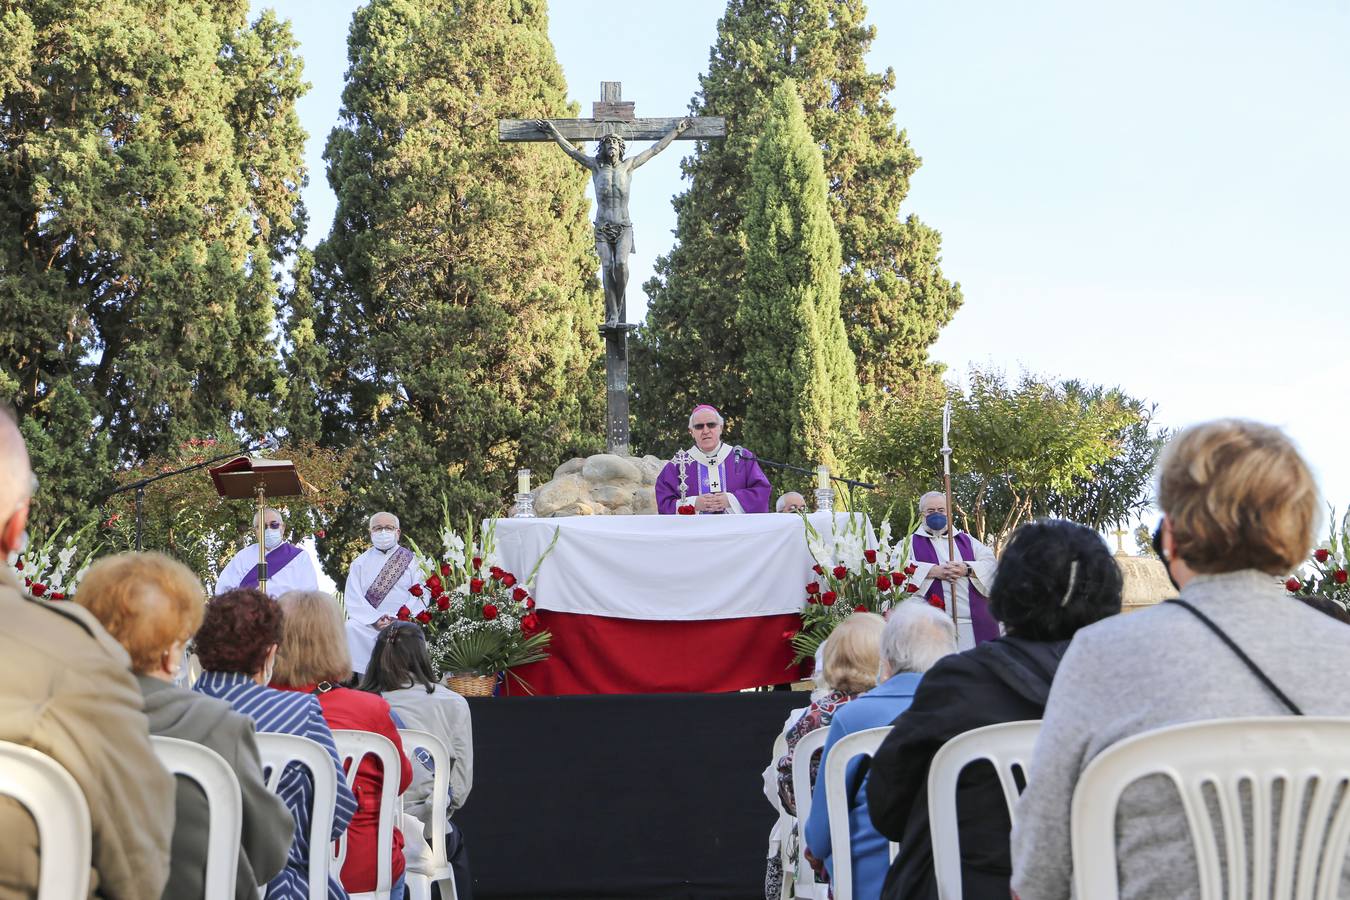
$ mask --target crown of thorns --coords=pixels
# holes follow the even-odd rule
[[[602,145],[607,142],[617,143],[618,146],[622,149],[626,147],[626,141],[620,135],[611,133],[601,138],[600,142]]]

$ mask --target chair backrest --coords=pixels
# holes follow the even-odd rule
[[[377,825],[376,860],[377,877],[375,891],[360,895],[388,900],[392,887],[392,865],[393,837],[399,792],[402,754],[392,742],[383,736],[367,731],[335,729],[333,735],[338,755],[344,766],[347,784],[354,791],[359,767],[367,756],[375,756],[379,761],[382,773]],[[348,836],[344,833],[336,843],[332,861],[341,872],[347,852]]]
[[[27,810],[36,824],[38,834],[39,866],[37,900],[86,900],[88,893],[92,847],[91,823],[87,802],[73,777],[55,760],[29,747],[0,741],[0,796],[12,797]]]
[[[959,776],[966,766],[977,761],[989,761],[996,770],[1012,822],[1019,793],[1014,770],[1021,768],[1023,784],[1041,725],[1040,719],[991,725],[965,732],[946,742],[934,756],[928,773],[928,804],[933,860],[939,900],[959,900],[962,896],[961,871],[956,789]]]
[[[427,873],[433,880],[448,877],[450,867],[446,852],[447,819],[445,809],[445,803],[449,789],[449,773],[452,763],[448,749],[438,737],[427,732],[413,729],[398,729],[405,750],[415,767],[421,764],[412,756],[415,749],[422,748],[432,757],[434,772],[430,808],[432,837],[430,845],[431,855],[431,871]]]
[[[324,747],[315,741],[296,735],[260,732],[256,737],[267,788],[278,793],[282,772],[290,764],[301,765],[309,771],[314,790],[308,839],[309,855],[309,900],[327,900],[330,855],[328,848],[336,808],[337,790],[337,776],[332,757]],[[265,886],[259,886],[258,897],[262,900]]]
[[[1224,876],[1230,883],[1229,897],[1247,897],[1249,872],[1252,896],[1282,900],[1329,900],[1336,897],[1350,842],[1350,718],[1282,717],[1206,721],[1168,727],[1122,740],[1102,751],[1082,772],[1073,797],[1070,826],[1076,896],[1116,900],[1119,896],[1115,827],[1118,802],[1126,788],[1140,778],[1160,774],[1172,782],[1180,797],[1198,865],[1201,900],[1222,898]],[[1213,806],[1217,813],[1224,863],[1222,867]]]
[[[834,861],[831,886],[835,900],[852,900],[852,866],[850,820],[845,779],[847,763],[859,755],[872,756],[891,730],[891,726],[887,725],[846,735],[834,744],[823,762],[824,770],[820,776],[824,778],[826,803],[831,843],[831,856]]]
[[[826,887],[816,881],[805,855],[804,824],[809,817],[812,800],[813,782],[811,778],[811,758],[823,747],[829,728],[823,727],[808,733],[798,740],[794,752],[791,772],[798,826],[797,893],[824,896],[820,889]]]
[[[234,895],[242,826],[242,802],[240,788],[235,773],[219,754],[204,745],[166,736],[152,736],[151,741],[159,760],[172,774],[193,780],[205,794],[208,816],[208,832],[203,900],[233,900]]]

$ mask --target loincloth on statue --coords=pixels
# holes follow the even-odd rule
[[[631,222],[618,223],[608,222],[597,222],[593,224],[594,237],[597,245],[603,243],[608,245],[612,252],[617,252],[626,241],[629,255],[635,253],[633,237],[633,230]]]

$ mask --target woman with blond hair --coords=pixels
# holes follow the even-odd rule
[[[1300,714],[1350,716],[1345,660],[1350,659],[1350,628],[1287,596],[1281,583],[1310,553],[1321,503],[1311,472],[1288,438],[1276,428],[1241,420],[1220,420],[1186,429],[1169,444],[1160,460],[1161,556],[1181,598],[1132,615],[1113,617],[1078,630],[1056,673],[1012,835],[1013,889],[1024,900],[1052,900],[1070,897],[1072,874],[1069,828],[1072,795],[1083,769],[1107,747],[1133,735],[1171,725],[1215,719]],[[1197,864],[1180,800],[1166,779],[1149,778],[1127,787],[1117,808],[1118,875],[1123,899],[1199,897]],[[1350,896],[1350,867],[1346,867],[1337,896]]]
[[[283,594],[277,601],[284,615],[284,624],[271,684],[277,689],[315,695],[329,728],[368,731],[389,739],[398,751],[401,763],[397,776],[401,795],[412,782],[412,767],[405,753],[388,703],[377,695],[341,686],[352,670],[342,617],[333,597],[319,591],[293,591]],[[349,826],[347,852],[340,879],[348,893],[365,893],[376,889],[379,800],[384,778],[395,775],[383,772],[377,759],[368,756],[362,763],[352,784],[358,806]],[[394,826],[391,897],[402,897],[405,863],[402,832]]]
[[[186,643],[202,623],[205,595],[201,583],[186,566],[160,553],[126,553],[98,560],[83,579],[74,600],[89,610],[127,651],[144,698],[144,708],[151,734],[181,739],[206,746],[220,755],[236,774],[242,800],[242,826],[235,887],[235,900],[255,900],[258,884],[270,881],[285,865],[294,822],[284,802],[265,786],[251,719],[232,710],[228,703],[174,685]],[[162,897],[183,900],[203,897],[208,833],[208,812],[205,794],[191,779],[177,778],[170,876]]]

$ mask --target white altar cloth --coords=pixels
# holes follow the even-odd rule
[[[559,530],[557,544],[541,565],[533,588],[538,607],[551,611],[644,620],[714,620],[799,612],[805,599],[805,585],[816,578],[803,524],[799,515],[769,513],[744,515],[596,516],[495,520],[497,550],[501,566],[523,581]],[[813,527],[828,540],[834,515],[842,532],[848,514],[820,512],[807,515]]]

